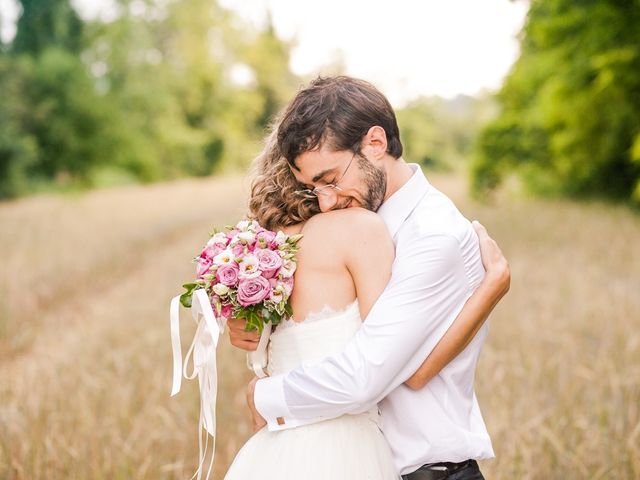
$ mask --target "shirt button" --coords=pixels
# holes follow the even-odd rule
[[[284,425],[285,423],[285,421],[283,417],[278,417],[276,418],[278,425]]]

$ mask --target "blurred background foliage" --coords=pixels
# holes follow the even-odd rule
[[[577,2],[569,0],[539,0],[531,2],[526,22],[521,35],[521,55],[512,68],[497,96],[501,109],[500,114],[484,128],[479,138],[472,168],[473,185],[476,192],[481,193],[496,187],[507,173],[517,173],[531,191],[548,195],[563,194],[575,197],[604,197],[640,203],[640,0],[588,0]]]
[[[212,0],[175,0],[170,2],[118,0],[118,16],[110,22],[82,20],[66,0],[22,0],[16,36],[0,50],[0,199],[51,189],[84,188],[134,182],[149,182],[188,176],[203,176],[246,168],[259,149],[264,130],[277,112],[307,79],[295,76],[288,67],[292,44],[277,37],[269,20],[263,29],[248,25]],[[434,169],[470,171],[473,191],[480,197],[499,186],[505,177],[518,176],[530,191],[545,195],[596,196],[640,204],[640,28],[640,0],[532,1],[521,37],[521,54],[497,95],[418,98],[397,110],[407,159]],[[344,67],[327,65],[332,74]]]
[[[119,17],[113,22],[83,22],[66,0],[20,0],[22,10],[14,40],[3,48],[0,58],[0,196],[9,197],[56,186],[90,187],[123,182],[147,182],[184,176],[203,176],[235,167],[244,168],[256,153],[264,127],[300,82],[288,69],[290,45],[278,39],[270,25],[262,31],[251,31],[210,0],[188,0],[159,3],[119,1]]]

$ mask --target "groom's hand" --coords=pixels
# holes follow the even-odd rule
[[[252,416],[252,427],[254,433],[262,428],[267,425],[266,420],[260,415],[256,409],[254,401],[255,384],[259,379],[258,377],[254,377],[249,383],[247,387],[247,403],[251,412]]]
[[[256,351],[258,343],[260,339],[260,334],[256,331],[249,332],[245,331],[246,320],[242,318],[238,319],[231,318],[227,322],[229,329],[230,343],[234,346],[241,349],[249,351]]]

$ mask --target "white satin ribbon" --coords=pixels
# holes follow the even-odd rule
[[[202,473],[202,465],[206,456],[208,441],[207,433],[211,435],[214,441],[211,461],[206,478],[208,479],[212,469],[215,451],[215,444],[217,385],[217,375],[216,352],[219,338],[225,327],[224,318],[216,319],[208,297],[204,289],[198,289],[193,292],[191,312],[197,327],[196,332],[186,355],[183,368],[179,326],[179,295],[172,298],[170,306],[170,325],[173,359],[173,382],[171,396],[177,394],[181,387],[181,379],[183,375],[187,379],[198,377],[200,396],[199,443],[199,468],[192,478],[196,476],[200,480]],[[187,365],[193,352],[193,369],[191,374],[187,374]],[[204,451],[202,447],[202,432],[204,428],[206,437]]]
[[[256,351],[250,352],[247,353],[247,367],[254,372],[257,377],[262,378],[266,377],[267,375],[264,369],[266,368],[268,359],[267,354],[267,346],[272,329],[272,323],[265,323]]]

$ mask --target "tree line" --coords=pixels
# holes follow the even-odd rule
[[[498,186],[505,176],[515,173],[532,192],[549,195],[566,195],[577,198],[600,197],[615,199],[640,205],[640,0],[532,0],[520,40],[521,52],[497,96],[501,110],[499,115],[485,127],[478,138],[476,152],[472,165],[473,187],[480,195]]]
[[[21,10],[14,39],[0,46],[0,198],[10,198],[56,186],[88,187],[127,182],[150,182],[186,176],[203,176],[246,167],[258,151],[266,126],[306,79],[294,75],[288,66],[292,44],[277,37],[270,20],[261,28],[247,25],[213,0],[174,0],[170,2],[116,0],[113,20],[83,20],[66,0],[19,0]],[[640,204],[640,0],[532,0],[520,38],[521,52],[496,97],[418,98],[397,111],[406,158],[432,169],[469,169],[475,194],[482,195],[499,186],[504,177],[517,174],[529,190],[542,194],[581,197],[599,196]]]

